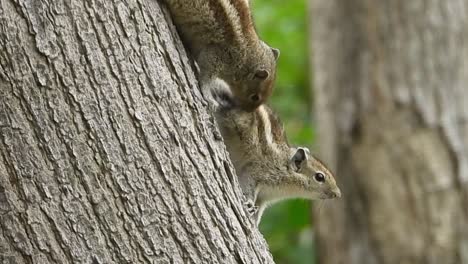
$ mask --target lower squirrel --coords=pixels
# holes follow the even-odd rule
[[[331,171],[319,160],[310,154],[309,150],[304,147],[292,147],[288,143],[282,123],[269,107],[261,104],[254,112],[245,111],[235,105],[228,85],[219,79],[216,86],[212,90],[213,99],[216,106],[215,117],[234,166],[243,192],[247,199],[246,203],[257,224],[257,226],[266,207],[278,201],[290,198],[325,199],[341,197],[341,193]]]

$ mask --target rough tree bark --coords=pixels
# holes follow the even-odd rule
[[[376,263],[468,263],[468,205],[467,200],[468,162],[468,0],[443,1],[431,0],[360,1],[312,0],[311,5],[313,59],[315,82],[316,113],[321,156],[335,167],[343,196],[339,204],[334,203],[317,215],[320,264],[357,263],[361,264]]]
[[[264,240],[248,218],[242,204],[242,196],[222,141],[216,138],[216,128],[200,94],[191,65],[171,23],[166,22],[169,16],[155,0],[114,1],[0,0],[0,260],[4,263],[272,263]]]

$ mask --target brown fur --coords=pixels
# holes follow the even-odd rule
[[[283,199],[298,197],[310,199],[326,199],[342,196],[332,173],[321,161],[309,154],[307,149],[293,147],[288,144],[287,138],[280,120],[268,106],[262,105],[253,112],[248,112],[235,107],[219,108],[216,114],[216,119],[236,170],[240,183],[245,195],[259,207],[256,217],[259,222],[264,209],[270,204]],[[301,149],[306,153],[307,159],[302,162],[299,170],[291,158]],[[319,172],[323,173],[325,177],[325,182],[321,183],[315,180],[314,175]]]
[[[276,75],[276,63],[279,53],[260,40],[255,30],[252,16],[247,1],[243,0],[164,0],[170,11],[174,22],[184,43],[196,60],[200,70],[200,80],[205,95],[210,90],[215,78],[223,79],[231,87],[234,99],[243,110],[252,111],[267,100],[271,94],[273,89]],[[269,74],[264,78],[258,78],[256,73],[265,71]],[[259,99],[255,101],[251,95],[257,95]]]

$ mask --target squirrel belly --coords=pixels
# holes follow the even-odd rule
[[[260,39],[256,33],[248,1],[242,0],[163,0],[169,9],[173,20],[185,46],[194,57],[200,69],[200,80],[204,94],[208,93],[214,79],[219,78],[224,80],[232,89],[233,98],[241,108],[247,111],[252,111],[268,99],[272,92],[276,75],[276,63],[279,56],[279,50],[270,47]]]
[[[214,100],[218,103],[215,116],[227,149],[229,153],[237,174],[240,184],[245,196],[259,209],[255,211],[254,216],[258,224],[265,208],[269,205],[281,200],[291,198],[322,199],[329,199],[342,196],[333,174],[322,162],[313,156],[307,148],[290,146],[281,121],[267,105],[260,105],[254,112],[248,112],[238,107],[232,98],[229,89],[224,82],[217,82],[218,87],[212,91]]]

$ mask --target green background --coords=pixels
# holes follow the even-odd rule
[[[314,136],[311,120],[311,106],[309,58],[307,38],[307,2],[303,0],[255,0],[250,2],[253,11],[256,27],[261,39],[273,47],[280,49],[281,53],[278,63],[278,68],[276,86],[269,104],[277,113],[283,121],[290,144],[312,147]],[[260,229],[267,241],[276,263],[283,264],[289,263],[306,264],[315,263],[315,254],[313,242],[313,229],[311,223],[311,202],[302,200],[288,200],[274,205],[266,210],[260,225]]]

